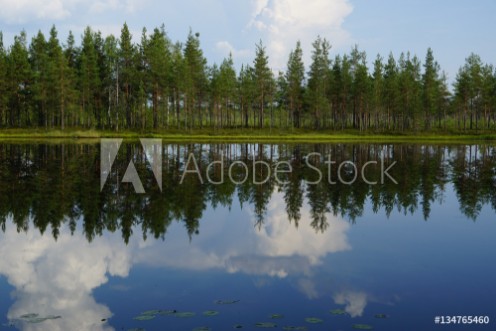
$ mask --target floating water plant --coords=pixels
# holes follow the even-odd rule
[[[239,324],[237,324],[232,327],[235,329],[239,329],[243,328],[243,326]]]
[[[330,313],[333,315],[343,315],[347,314],[345,310],[339,309],[333,309],[335,310],[331,310]]]
[[[314,324],[322,323],[324,321],[321,319],[313,317],[308,317],[310,318],[305,318],[305,321],[309,323]]]
[[[16,321],[20,321],[30,323],[40,323],[45,321],[48,320],[60,319],[61,317],[62,316],[48,315],[43,317],[36,313],[30,313],[22,315],[18,318],[13,320]]]
[[[308,330],[307,327],[303,326],[285,326],[281,329],[286,330],[293,330],[304,331]]]
[[[258,322],[260,323],[256,323],[255,326],[259,328],[275,328],[278,326],[274,323],[268,322]]]
[[[383,319],[387,318],[387,315],[385,314],[378,314],[374,315],[374,317],[379,319]]]
[[[142,321],[151,320],[155,318],[155,315],[152,315],[148,314],[146,315],[140,315],[133,318],[135,320]]]
[[[284,318],[284,315],[280,314],[274,314],[270,315],[270,318],[273,319],[280,319]]]
[[[175,310],[159,310],[161,311],[157,314],[160,315],[164,316],[173,315],[177,313],[177,311]]]
[[[133,328],[131,329],[127,329],[127,331],[147,331],[143,328]]]
[[[219,312],[217,311],[210,310],[203,312],[203,315],[206,316],[215,316],[219,314]]]
[[[356,324],[352,326],[354,328],[352,329],[367,330],[372,330],[373,328],[372,326],[364,324]]]

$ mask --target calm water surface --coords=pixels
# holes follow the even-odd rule
[[[39,330],[210,330],[259,330],[257,323],[271,323],[278,330],[350,330],[365,324],[376,330],[496,330],[496,147],[491,145],[466,145],[300,144],[163,144],[161,151],[148,152],[137,142],[123,142],[101,192],[101,147],[98,142],[83,144],[46,144],[4,143],[0,145],[0,319],[0,329]],[[435,325],[435,316],[489,316],[489,325]],[[135,194],[133,185],[122,181],[132,159],[146,193]],[[161,155],[162,192],[153,173],[157,155]],[[183,174],[194,167],[187,159],[194,156],[203,181],[194,173]],[[291,171],[274,176],[274,170],[281,165]],[[224,173],[219,163],[209,168],[211,161],[224,161]],[[258,164],[253,169],[253,161],[265,161],[269,167]],[[383,175],[383,169],[391,166],[390,177]],[[336,163],[329,172],[328,156]],[[352,162],[360,173],[350,186],[355,174]],[[365,168],[362,178],[361,169],[367,162],[376,161]],[[336,184],[339,164],[344,163]],[[311,323],[306,319],[314,317],[320,323]],[[205,316],[206,311],[214,311],[215,316]]]

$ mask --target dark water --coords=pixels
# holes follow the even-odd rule
[[[0,323],[0,329],[41,330],[193,330],[197,328],[258,330],[257,322],[273,322],[280,331],[289,326],[310,330],[351,330],[359,324],[369,325],[376,330],[496,330],[496,147],[491,145],[415,145],[349,144],[336,145],[186,144],[162,144],[161,150],[145,151],[138,141],[123,143],[101,190],[101,150],[99,142],[88,144],[0,144]],[[490,324],[435,324],[435,316],[488,316]],[[132,161],[146,193],[136,194],[133,184],[122,181]],[[159,155],[162,191],[153,172]],[[152,309],[149,320],[134,319]],[[316,324],[306,321],[310,316],[322,320]],[[204,316],[205,311],[219,312],[214,316]],[[339,310],[344,314],[332,314],[330,310]],[[184,317],[186,311],[195,315]]]

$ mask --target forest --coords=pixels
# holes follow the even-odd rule
[[[383,132],[426,131],[438,129],[463,131],[492,130],[496,129],[496,73],[494,65],[483,63],[479,55],[471,53],[460,68],[451,87],[432,50],[428,49],[422,63],[418,56],[406,52],[395,58],[392,53],[385,59],[379,55],[369,64],[366,52],[354,46],[348,54],[330,56],[331,42],[319,36],[314,40],[309,68],[303,64],[303,51],[299,41],[288,55],[287,71],[275,73],[270,67],[268,55],[262,40],[255,46],[253,63],[244,64],[237,70],[231,55],[218,64],[209,64],[201,49],[199,33],[190,32],[185,42],[174,42],[170,40],[163,25],[149,33],[144,27],[139,44],[134,42],[128,26],[124,24],[118,37],[86,28],[77,46],[72,31],[65,42],[60,42],[56,26],[52,27],[47,38],[40,30],[29,42],[25,31],[14,37],[13,44],[6,48],[0,31],[0,128],[93,129],[114,131],[139,130],[246,128],[296,128]]]

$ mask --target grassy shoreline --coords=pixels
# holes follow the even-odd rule
[[[39,140],[84,139],[117,138],[133,139],[146,138],[158,138],[168,141],[206,141],[229,142],[344,142],[348,141],[409,142],[451,142],[496,141],[496,132],[492,131],[478,132],[435,131],[429,132],[396,132],[386,133],[362,132],[350,130],[344,131],[312,131],[302,129],[298,130],[260,129],[225,129],[221,130],[207,129],[180,130],[176,129],[159,131],[123,131],[119,132],[99,130],[76,130],[68,129],[63,131],[59,130],[27,129],[2,129],[0,133],[0,140]]]

